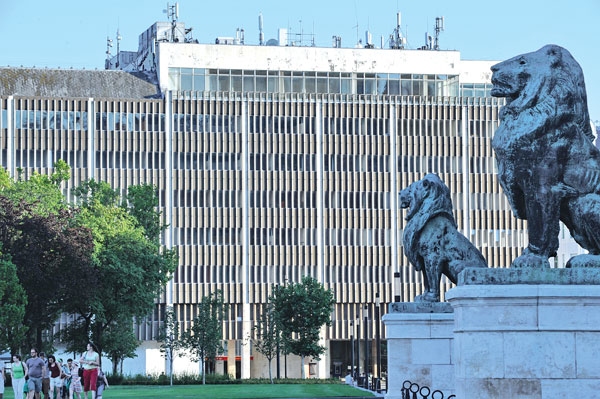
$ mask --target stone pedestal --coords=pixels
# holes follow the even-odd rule
[[[454,391],[453,350],[453,337],[454,319],[451,306],[447,303],[422,304],[418,303],[392,303],[387,314],[381,319],[386,326],[388,351],[387,399],[402,399],[401,389],[404,381],[409,380],[422,386],[427,386],[434,390],[441,390],[447,396]]]
[[[593,269],[557,269],[535,270],[486,269],[480,270],[469,269],[461,274],[458,286],[446,292],[446,298],[454,309],[454,358],[457,399],[502,399],[509,398],[532,399],[556,399],[580,397],[598,397],[600,390],[600,272]]]

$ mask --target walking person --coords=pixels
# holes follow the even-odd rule
[[[28,374],[28,369],[26,365],[22,360],[21,356],[17,354],[13,354],[12,359],[11,368],[12,386],[14,394],[14,399],[23,399],[23,393],[25,382],[26,377]]]
[[[69,399],[73,399],[74,393],[78,399],[81,399],[82,386],[81,382],[81,378],[79,375],[79,366],[78,362],[73,362],[73,366],[71,369],[71,380],[69,390]]]
[[[66,363],[62,363],[62,374],[63,382],[61,390],[61,399],[68,399],[69,397],[69,391],[71,380],[71,372],[72,364],[73,360],[69,358]]]
[[[42,378],[46,370],[46,366],[43,360],[39,357],[36,349],[32,348],[30,353],[31,357],[27,359],[26,363],[28,370],[28,374],[27,374],[29,378],[27,382],[28,390],[27,399],[40,399],[40,393],[42,389]]]
[[[91,399],[95,399],[96,395],[98,372],[98,368],[100,364],[100,357],[94,344],[90,342],[87,345],[87,350],[81,358],[80,362],[84,370],[83,374],[84,398],[88,399],[88,392],[91,391]]]
[[[109,384],[105,374],[102,370],[101,365],[98,370],[97,390],[96,395],[96,399],[102,399],[103,390],[109,388]]]
[[[5,368],[4,364],[2,364],[0,372],[0,399],[3,399],[4,392],[5,386],[5,378],[6,380]]]
[[[48,360],[46,357],[44,352],[40,352],[39,357],[43,360],[46,367],[45,368],[43,372],[42,381],[42,391],[44,399],[49,399],[49,395],[50,381],[48,366]]]
[[[48,362],[49,384],[49,392],[46,398],[55,399],[60,399],[60,390],[62,386],[63,381],[61,376],[62,372],[62,366],[56,359],[54,355],[50,355],[48,358]]]

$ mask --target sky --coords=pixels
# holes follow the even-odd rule
[[[424,44],[425,32],[433,33],[436,17],[444,17],[444,31],[439,35],[440,50],[460,50],[462,60],[504,60],[519,54],[534,51],[547,44],[556,44],[568,49],[583,68],[588,96],[588,104],[592,120],[600,120],[600,0],[507,0],[486,2],[479,0],[430,0],[425,2],[412,0],[305,0],[292,1],[238,0],[221,1],[179,0],[179,21],[192,28],[192,37],[203,43],[213,43],[217,36],[235,36],[236,29],[244,28],[246,44],[259,44],[258,15],[262,12],[265,41],[276,37],[279,28],[287,28],[293,35],[302,32],[305,45],[313,34],[316,46],[331,46],[333,36],[342,36],[342,47],[352,47],[370,31],[376,48],[380,46],[382,35],[386,40],[396,27],[396,13],[401,12],[402,33],[407,39],[407,48],[416,49]],[[104,69],[108,36],[115,42],[111,53],[116,53],[117,29],[122,39],[119,45],[121,50],[137,51],[139,35],[156,21],[168,21],[167,5],[174,5],[176,1],[148,0],[0,0],[0,66]]]

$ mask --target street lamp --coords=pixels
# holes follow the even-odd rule
[[[369,343],[368,338],[369,340],[368,325],[368,308],[366,304],[363,309],[364,325],[364,329],[365,351],[365,358],[364,362],[365,376],[365,388],[368,388],[368,379],[370,362],[369,355]]]
[[[350,321],[350,327],[351,331],[350,331],[351,351],[351,373],[353,380],[355,377],[354,370],[355,366],[355,362],[354,341],[354,326],[353,321]]]
[[[375,295],[375,320],[376,326],[375,324],[376,330],[375,332],[376,336],[377,366],[377,381],[380,382],[382,374],[381,371],[382,364],[381,363],[381,349],[380,318],[380,296],[378,291]]]

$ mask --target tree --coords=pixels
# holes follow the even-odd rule
[[[172,307],[169,307],[165,313],[165,319],[163,324],[161,325],[159,335],[156,341],[160,342],[160,350],[169,364],[169,369],[170,385],[173,386],[173,362],[183,348],[183,343],[180,332],[179,323]]]
[[[195,360],[200,361],[202,366],[203,384],[206,384],[206,361],[215,359],[218,354],[222,352],[222,342],[223,336],[222,325],[226,309],[223,299],[221,291],[216,291],[207,297],[203,297],[198,306],[197,314],[193,321],[192,327],[183,334],[184,347],[190,351]]]
[[[90,290],[92,296],[83,301],[77,299],[71,303],[70,311],[80,315],[81,321],[97,345],[102,346],[104,331],[127,320],[131,323],[133,319],[146,317],[152,310],[159,295],[175,270],[177,259],[175,251],[162,248],[158,241],[150,239],[145,228],[161,229],[160,219],[152,219],[158,225],[152,225],[146,221],[142,223],[129,213],[128,207],[119,203],[119,195],[104,182],[87,181],[72,192],[80,198],[81,210],[77,219],[78,224],[89,228],[92,232],[94,247],[93,259],[97,270],[95,276],[96,282]],[[158,205],[158,198],[151,195],[147,201],[136,201],[136,207],[145,209],[146,215]],[[135,188],[130,197],[135,198]]]
[[[319,335],[322,325],[331,325],[331,312],[335,302],[332,292],[325,289],[316,279],[305,275],[300,283],[294,283],[281,286],[276,286],[270,299],[274,306],[276,323],[281,326],[282,336],[285,346],[291,353],[301,356],[302,362],[302,378],[305,378],[304,363],[306,355],[318,359],[326,348],[319,344]]]
[[[105,330],[103,334],[103,350],[110,358],[113,366],[112,375],[122,374],[122,366],[124,359],[137,357],[136,350],[140,344],[135,335],[131,318],[124,318],[113,321]],[[120,370],[117,366],[121,366]]]
[[[29,181],[20,180],[16,182],[4,180],[0,202],[0,242],[5,253],[10,255],[12,262],[16,266],[18,278],[26,293],[27,302],[23,324],[29,327],[26,338],[21,344],[25,347],[35,346],[41,350],[51,348],[51,343],[43,338],[43,332],[50,329],[66,303],[72,298],[75,292],[81,296],[87,282],[82,280],[90,274],[92,246],[90,231],[86,228],[73,226],[75,212],[57,199],[62,195],[56,181],[42,175],[34,174]],[[32,193],[31,198],[27,197],[25,193]]]
[[[264,306],[264,312],[260,315],[254,328],[256,339],[253,340],[253,345],[254,349],[263,355],[268,360],[269,376],[272,385],[273,384],[272,369],[272,361],[278,354],[283,347],[283,344],[281,340],[281,332],[277,323],[273,304],[270,302]]]
[[[27,328],[23,323],[27,301],[27,297],[25,292],[18,279],[15,265],[10,261],[10,257],[3,254],[0,250],[0,353],[9,350],[15,354],[24,340]]]

